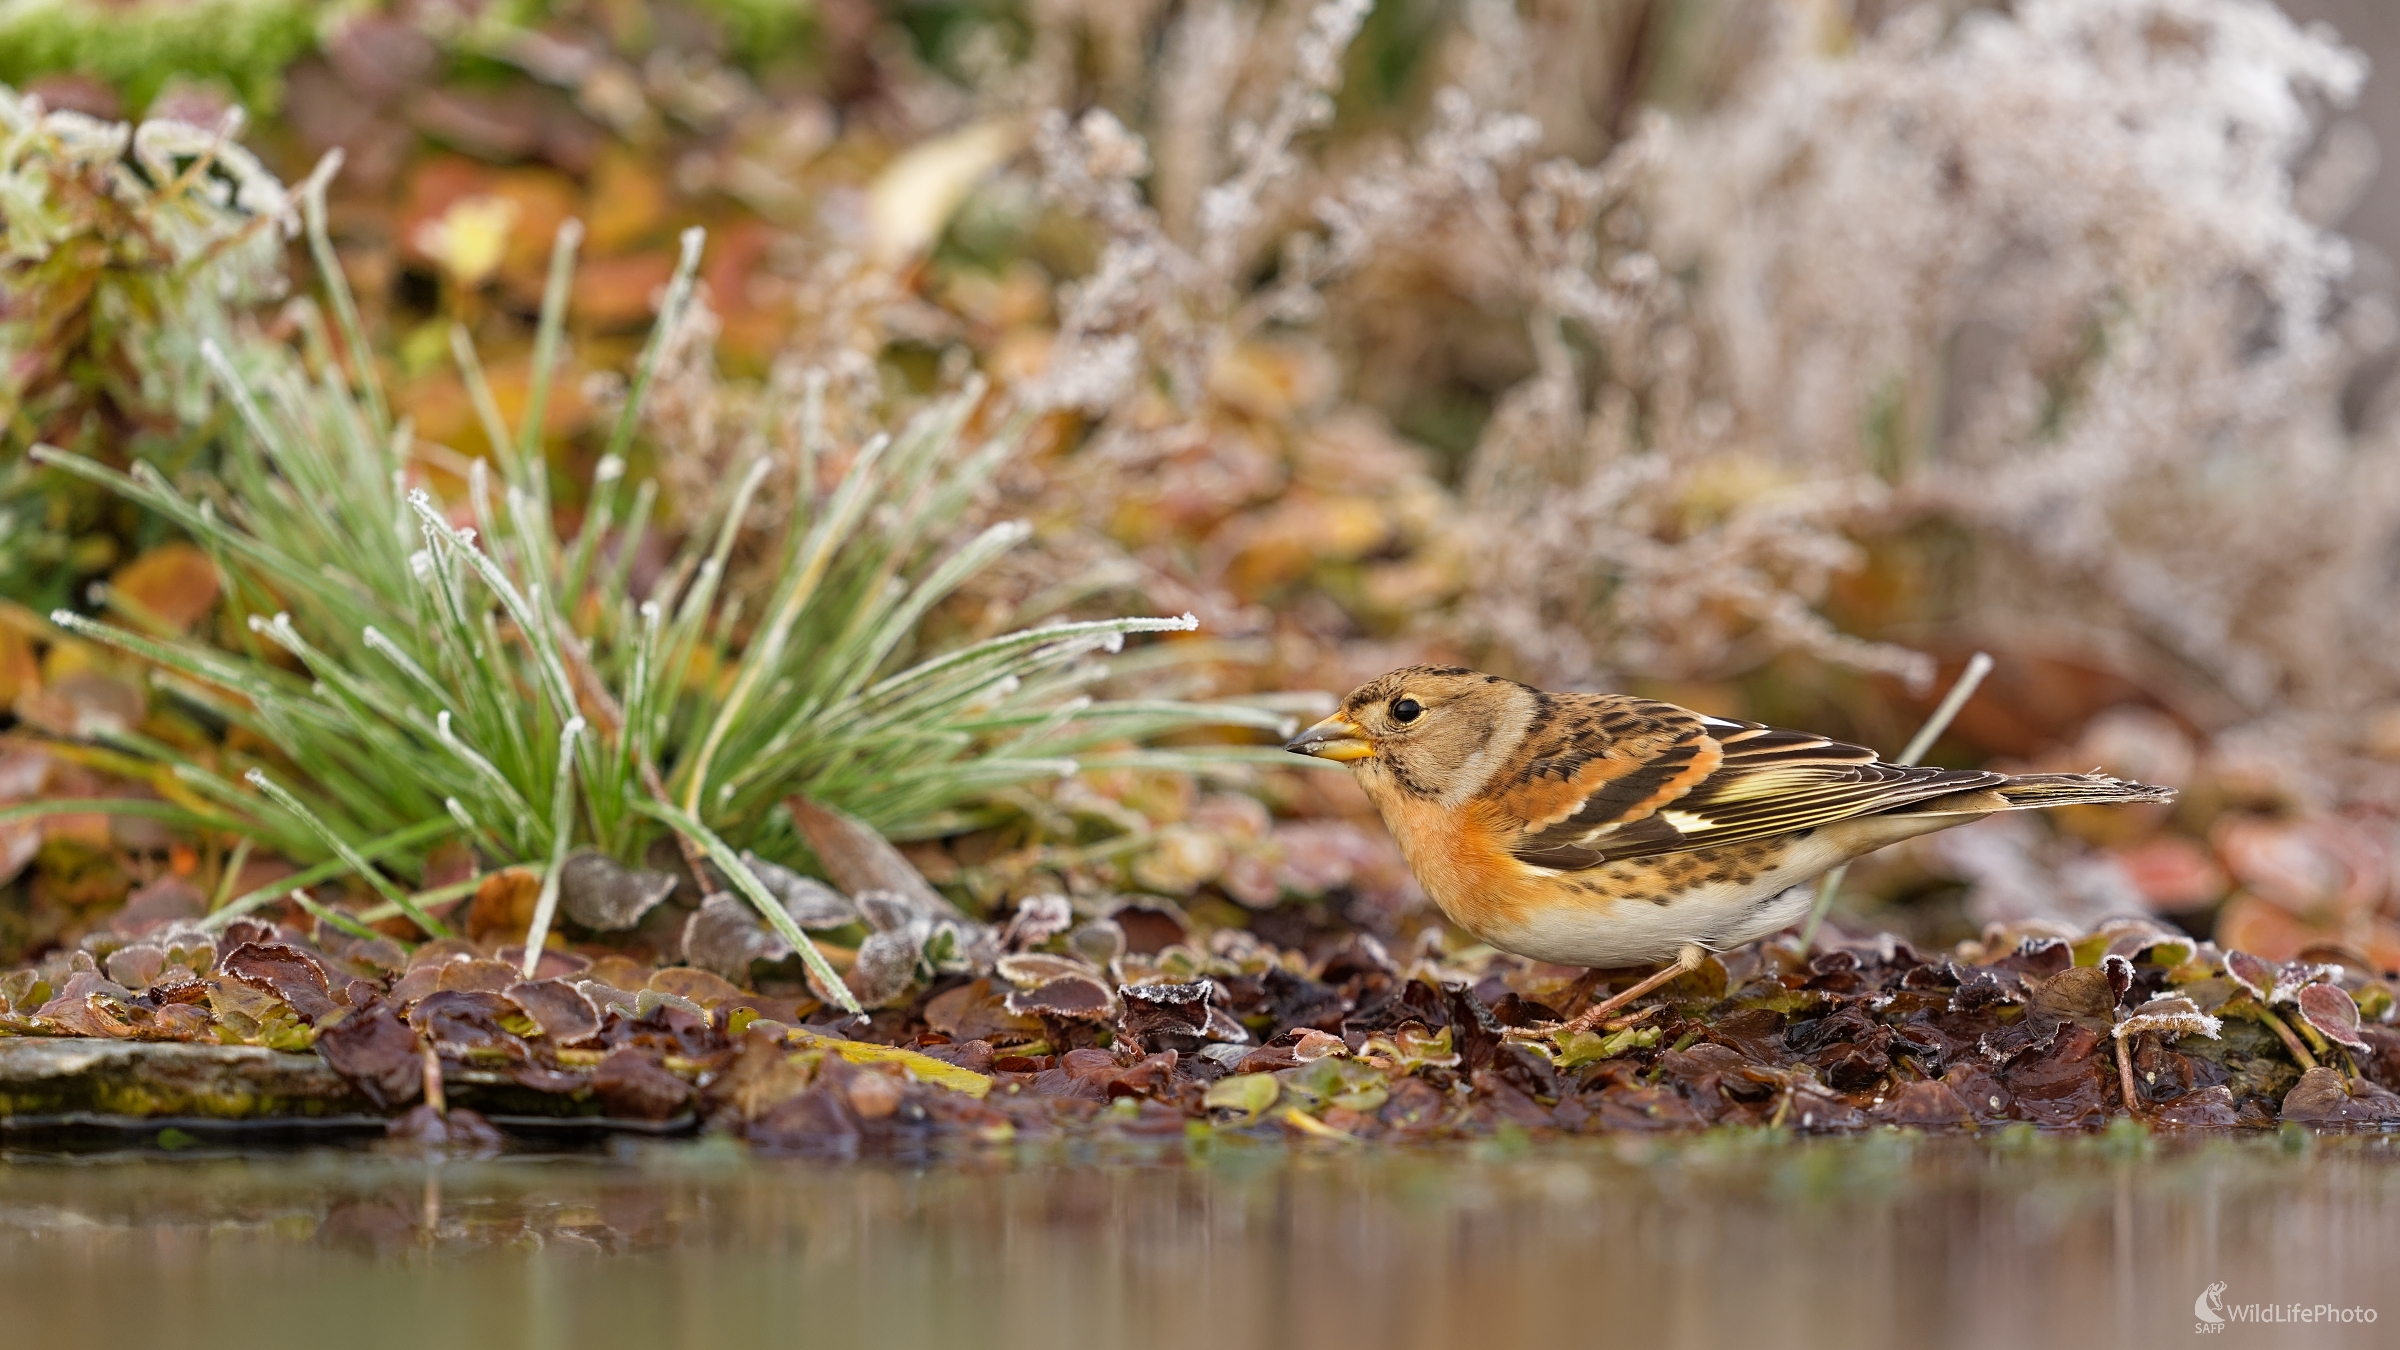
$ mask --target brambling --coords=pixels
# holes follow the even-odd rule
[[[2010,774],[1887,764],[1870,749],[1752,722],[1706,716],[1663,702],[1616,694],[1551,693],[1467,669],[1414,666],[1391,672],[1350,692],[1339,709],[1286,744],[1294,752],[1349,764],[1426,891],[1449,919],[1496,948],[1546,962],[1604,968],[1672,961],[1664,970],[1582,1014],[1565,1029],[1580,1030],[1701,962],[1705,955],[1772,934],[1804,918],[1813,898],[1801,884],[1867,851],[2002,811],[2078,804],[2168,801],[2174,790],[2093,774]]]

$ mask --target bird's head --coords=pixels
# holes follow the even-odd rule
[[[1358,687],[1345,697],[1338,711],[1295,736],[1285,747],[1292,752],[1355,765],[1363,780],[1388,779],[1394,788],[1417,795],[1442,798],[1471,795],[1522,737],[1535,705],[1535,692],[1512,681],[1457,667],[1412,666],[1396,670]]]

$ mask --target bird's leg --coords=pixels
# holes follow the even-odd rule
[[[1603,968],[1587,968],[1582,975],[1576,978],[1569,986],[1563,999],[1556,1005],[1562,1013],[1572,1015],[1588,1004],[1596,990],[1603,980],[1604,972]]]
[[[1557,1029],[1556,1035],[1563,1036],[1589,1030],[1628,1004],[1700,966],[1708,951],[1699,945],[1686,943],[1679,951],[1676,959],[1626,990],[1596,1004]]]

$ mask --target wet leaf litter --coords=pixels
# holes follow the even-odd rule
[[[604,930],[540,955],[533,979],[503,934],[401,944],[244,918],[212,934],[190,919],[133,918],[67,955],[0,979],[0,1112],[17,1128],[64,1118],[383,1119],[394,1136],[448,1152],[498,1148],[505,1136],[482,1116],[727,1135],[762,1151],[820,1157],[899,1156],[1033,1139],[1182,1139],[1219,1133],[1332,1143],[1691,1130],[1728,1125],[1839,1133],[1890,1127],[1978,1133],[2015,1123],[2087,1131],[2130,1119],[2161,1130],[2392,1126],[2400,1121],[2400,1033],[2379,1021],[2394,1005],[2391,984],[2336,962],[2270,963],[2137,920],[2111,923],[2077,940],[2002,934],[1925,954],[1896,939],[1804,952],[1790,938],[1727,952],[1593,1031],[1558,1037],[1548,1028],[1642,972],[1587,973],[1483,951],[1392,953],[1371,936],[1332,929],[1285,947],[1238,928],[1203,932],[1154,902],[1082,918],[1050,896],[988,926],[952,911],[958,970],[943,973],[913,954],[866,1018],[777,979],[769,951],[747,949],[752,962],[649,964],[603,946]],[[776,887],[816,922],[915,902],[889,890],[848,894],[814,881]],[[686,924],[691,956],[716,956],[701,907]],[[61,1046],[109,1051],[62,1062]]]

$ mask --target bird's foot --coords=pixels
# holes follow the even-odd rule
[[[1582,1030],[1609,1035],[1639,1025],[1667,1010],[1664,1005],[1653,1004],[1592,1024],[1577,1026],[1578,1019],[1534,1023],[1503,1028],[1503,1039],[1522,1043],[1547,1041],[1554,1042]]]
[[[1629,1004],[1699,967],[1708,955],[1706,949],[1696,944],[1687,944],[1680,949],[1676,959],[1627,989],[1591,1006],[1572,1019],[1543,1028],[1524,1028],[1530,1039],[1555,1039],[1593,1030]]]

